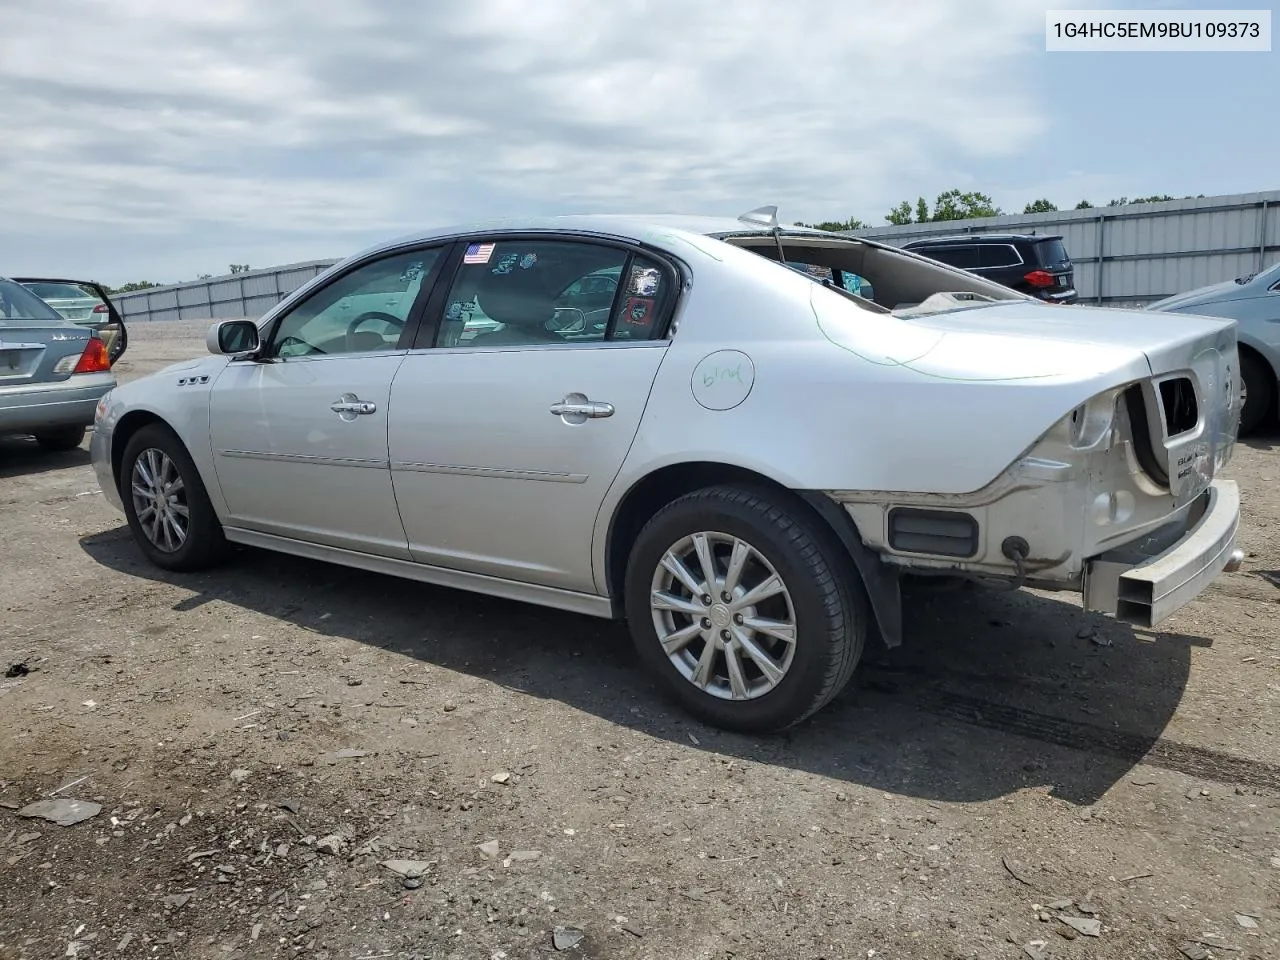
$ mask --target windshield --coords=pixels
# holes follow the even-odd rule
[[[24,287],[11,281],[0,279],[0,325],[8,325],[15,326],[22,322],[38,321],[62,324],[67,323],[56,311]]]

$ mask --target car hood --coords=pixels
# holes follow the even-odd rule
[[[1168,311],[1185,311],[1194,308],[1212,304],[1252,298],[1249,285],[1238,284],[1233,279],[1223,282],[1198,288],[1153,302],[1145,308],[1149,311],[1163,312]]]
[[[225,367],[230,358],[226,356],[211,355],[203,357],[199,357],[177,362],[169,365],[141,378],[137,382],[154,380],[178,372],[197,371],[201,373],[213,374]]]

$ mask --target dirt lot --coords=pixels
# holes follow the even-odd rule
[[[686,720],[642,676],[621,626],[249,550],[205,576],[171,576],[146,565],[94,482],[86,451],[51,456],[20,440],[1,441],[0,669],[24,663],[31,673],[0,680],[0,957],[605,958],[1280,958],[1280,443],[1275,435],[1240,446],[1230,473],[1244,484],[1248,562],[1154,634],[1083,614],[1070,597],[971,590],[911,597],[905,648],[872,652],[840,701],[791,735],[762,739],[725,735]],[[199,328],[169,324],[137,328],[119,372],[127,379],[202,350]],[[71,828],[15,816],[17,807],[50,796],[100,802],[101,813]]]

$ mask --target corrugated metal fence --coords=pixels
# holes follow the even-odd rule
[[[850,233],[896,245],[927,237],[965,233],[1028,233],[1061,235],[1075,266],[1075,283],[1082,301],[1116,306],[1145,304],[1173,294],[1256,272],[1280,258],[1280,191],[1265,192],[1045,213],[874,228]]]
[[[279,267],[255,270],[186,283],[120,294],[112,298],[127,321],[137,322],[192,319],[257,318],[298,287],[321,273],[338,260],[323,260],[297,263]]]
[[[1280,191],[1266,192],[1144,204],[876,228],[851,233],[897,245],[918,238],[959,233],[1026,232],[1061,235],[1076,266],[1075,283],[1083,301],[1119,306],[1144,304],[1169,295],[1254,272],[1275,262],[1280,251]],[[292,291],[338,261],[322,259],[118,295],[115,301],[129,321],[258,317]]]

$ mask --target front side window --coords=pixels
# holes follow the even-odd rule
[[[294,308],[276,325],[269,348],[269,355],[283,358],[387,351],[395,349],[423,284],[439,256],[439,250],[417,250],[387,257],[365,264],[318,290]]]
[[[541,240],[503,240],[469,243],[444,303],[444,314],[436,345],[444,347],[531,346],[651,339],[658,331],[675,292],[669,270],[650,258],[616,247],[577,241]]]

